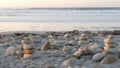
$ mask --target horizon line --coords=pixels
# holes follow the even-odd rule
[[[108,9],[119,9],[120,7],[6,7],[4,8],[5,7],[0,7],[0,9],[23,9],[21,8],[26,9],[78,9],[76,8],[81,9],[79,8],[84,9],[85,8],[85,9],[89,8],[87,9],[105,9],[103,8]]]

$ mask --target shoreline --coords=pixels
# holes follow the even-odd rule
[[[72,31],[70,30],[68,31],[8,31],[0,32],[0,34],[6,34],[19,33],[41,33],[46,32],[44,33],[51,32],[71,32],[75,31],[82,32],[86,32],[97,33],[102,34],[103,33],[110,34],[114,33],[112,34],[116,33],[120,33],[120,30],[100,30],[102,31],[98,30],[94,31],[96,30],[92,31],[94,30],[83,30],[85,31],[73,30]]]
[[[12,32],[10,31],[14,32],[12,31],[17,32],[15,31],[19,32],[17,31],[21,32],[20,31],[24,32],[28,31],[26,32],[35,31],[35,32],[39,31],[37,32],[42,31],[58,31],[56,32],[61,31],[70,31],[74,30],[85,31],[91,31],[95,32],[100,31],[109,31],[116,30],[120,30],[120,23],[119,22],[117,23],[118,22],[114,23],[116,22],[110,23],[99,23],[101,22],[92,23],[88,22],[90,23],[85,22],[87,23],[80,23],[82,22],[78,23],[80,22],[76,23],[72,22],[74,23],[67,23],[63,22],[59,23],[53,23],[55,22],[51,23],[43,23],[45,22],[41,23],[43,22],[37,23],[31,22],[33,23],[19,22],[20,23],[16,22],[8,22],[2,23],[1,21],[0,26],[1,27],[0,30],[2,32],[6,32],[7,31]],[[21,28],[22,27],[24,28]]]

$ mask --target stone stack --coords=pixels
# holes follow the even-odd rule
[[[100,63],[109,64],[109,63],[113,63],[118,61],[117,52],[117,46],[116,41],[115,41],[113,36],[111,35],[110,35],[104,40],[104,44],[105,44],[103,53],[98,53],[95,55],[94,55],[92,59],[95,61],[100,61]]]
[[[101,63],[105,63],[109,64],[110,63],[117,62],[118,61],[118,57],[116,56],[117,52],[117,45],[115,40],[113,36],[112,35],[108,35],[108,36],[104,41],[105,46],[104,47],[104,53],[107,55],[102,59]]]
[[[30,38],[34,43],[40,43],[40,42],[42,39],[42,37],[38,35],[35,36],[31,35]]]
[[[23,55],[24,53],[23,58],[25,59],[29,58],[33,58],[34,49],[33,44],[33,43],[30,39],[29,37],[24,37],[23,44]]]
[[[84,47],[82,48],[87,47],[85,46],[89,44],[91,40],[89,38],[87,34],[83,33],[83,35],[82,33],[77,44],[79,45],[77,46]]]
[[[104,52],[108,54],[116,54],[117,52],[117,48],[116,47],[117,45],[115,40],[113,36],[111,35],[109,35],[104,41],[104,46],[105,44],[104,48]]]

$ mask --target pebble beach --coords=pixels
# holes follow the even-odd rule
[[[0,68],[119,68],[120,66],[120,42],[120,37],[119,32],[115,33],[107,32],[98,32],[82,31],[74,30],[72,31],[54,31],[38,32],[40,31],[32,32],[1,32],[0,35]]]
[[[119,6],[120,1],[114,0],[116,1],[110,0],[111,1],[105,0],[98,0],[94,1],[86,0],[48,0],[17,0],[11,1],[5,0],[1,0],[0,3],[0,68],[120,68],[120,4]]]

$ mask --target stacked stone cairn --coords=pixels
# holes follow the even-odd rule
[[[92,58],[94,62],[95,61],[102,63],[107,64],[113,63],[118,61],[119,59],[117,55],[118,51],[117,53],[118,48],[117,50],[117,45],[115,40],[113,36],[112,35],[108,35],[108,37],[104,39],[104,44],[105,44],[103,53],[99,53],[95,54]]]
[[[89,45],[88,45],[91,41],[91,39],[89,39],[88,35],[84,33],[82,33],[79,39],[77,45],[78,43],[77,49],[78,47],[77,51],[75,51],[72,55],[67,57],[67,59],[72,58],[74,57],[79,59],[80,57],[86,55],[90,55],[91,54],[91,50],[90,52],[88,48]]]
[[[88,36],[87,34],[83,33],[82,33],[77,44],[79,44],[77,45],[83,48],[87,46],[91,41]]]
[[[24,53],[23,57],[24,59],[33,58],[34,49],[33,45],[34,45],[32,41],[31,41],[29,37],[24,37],[23,44],[23,55]]]

